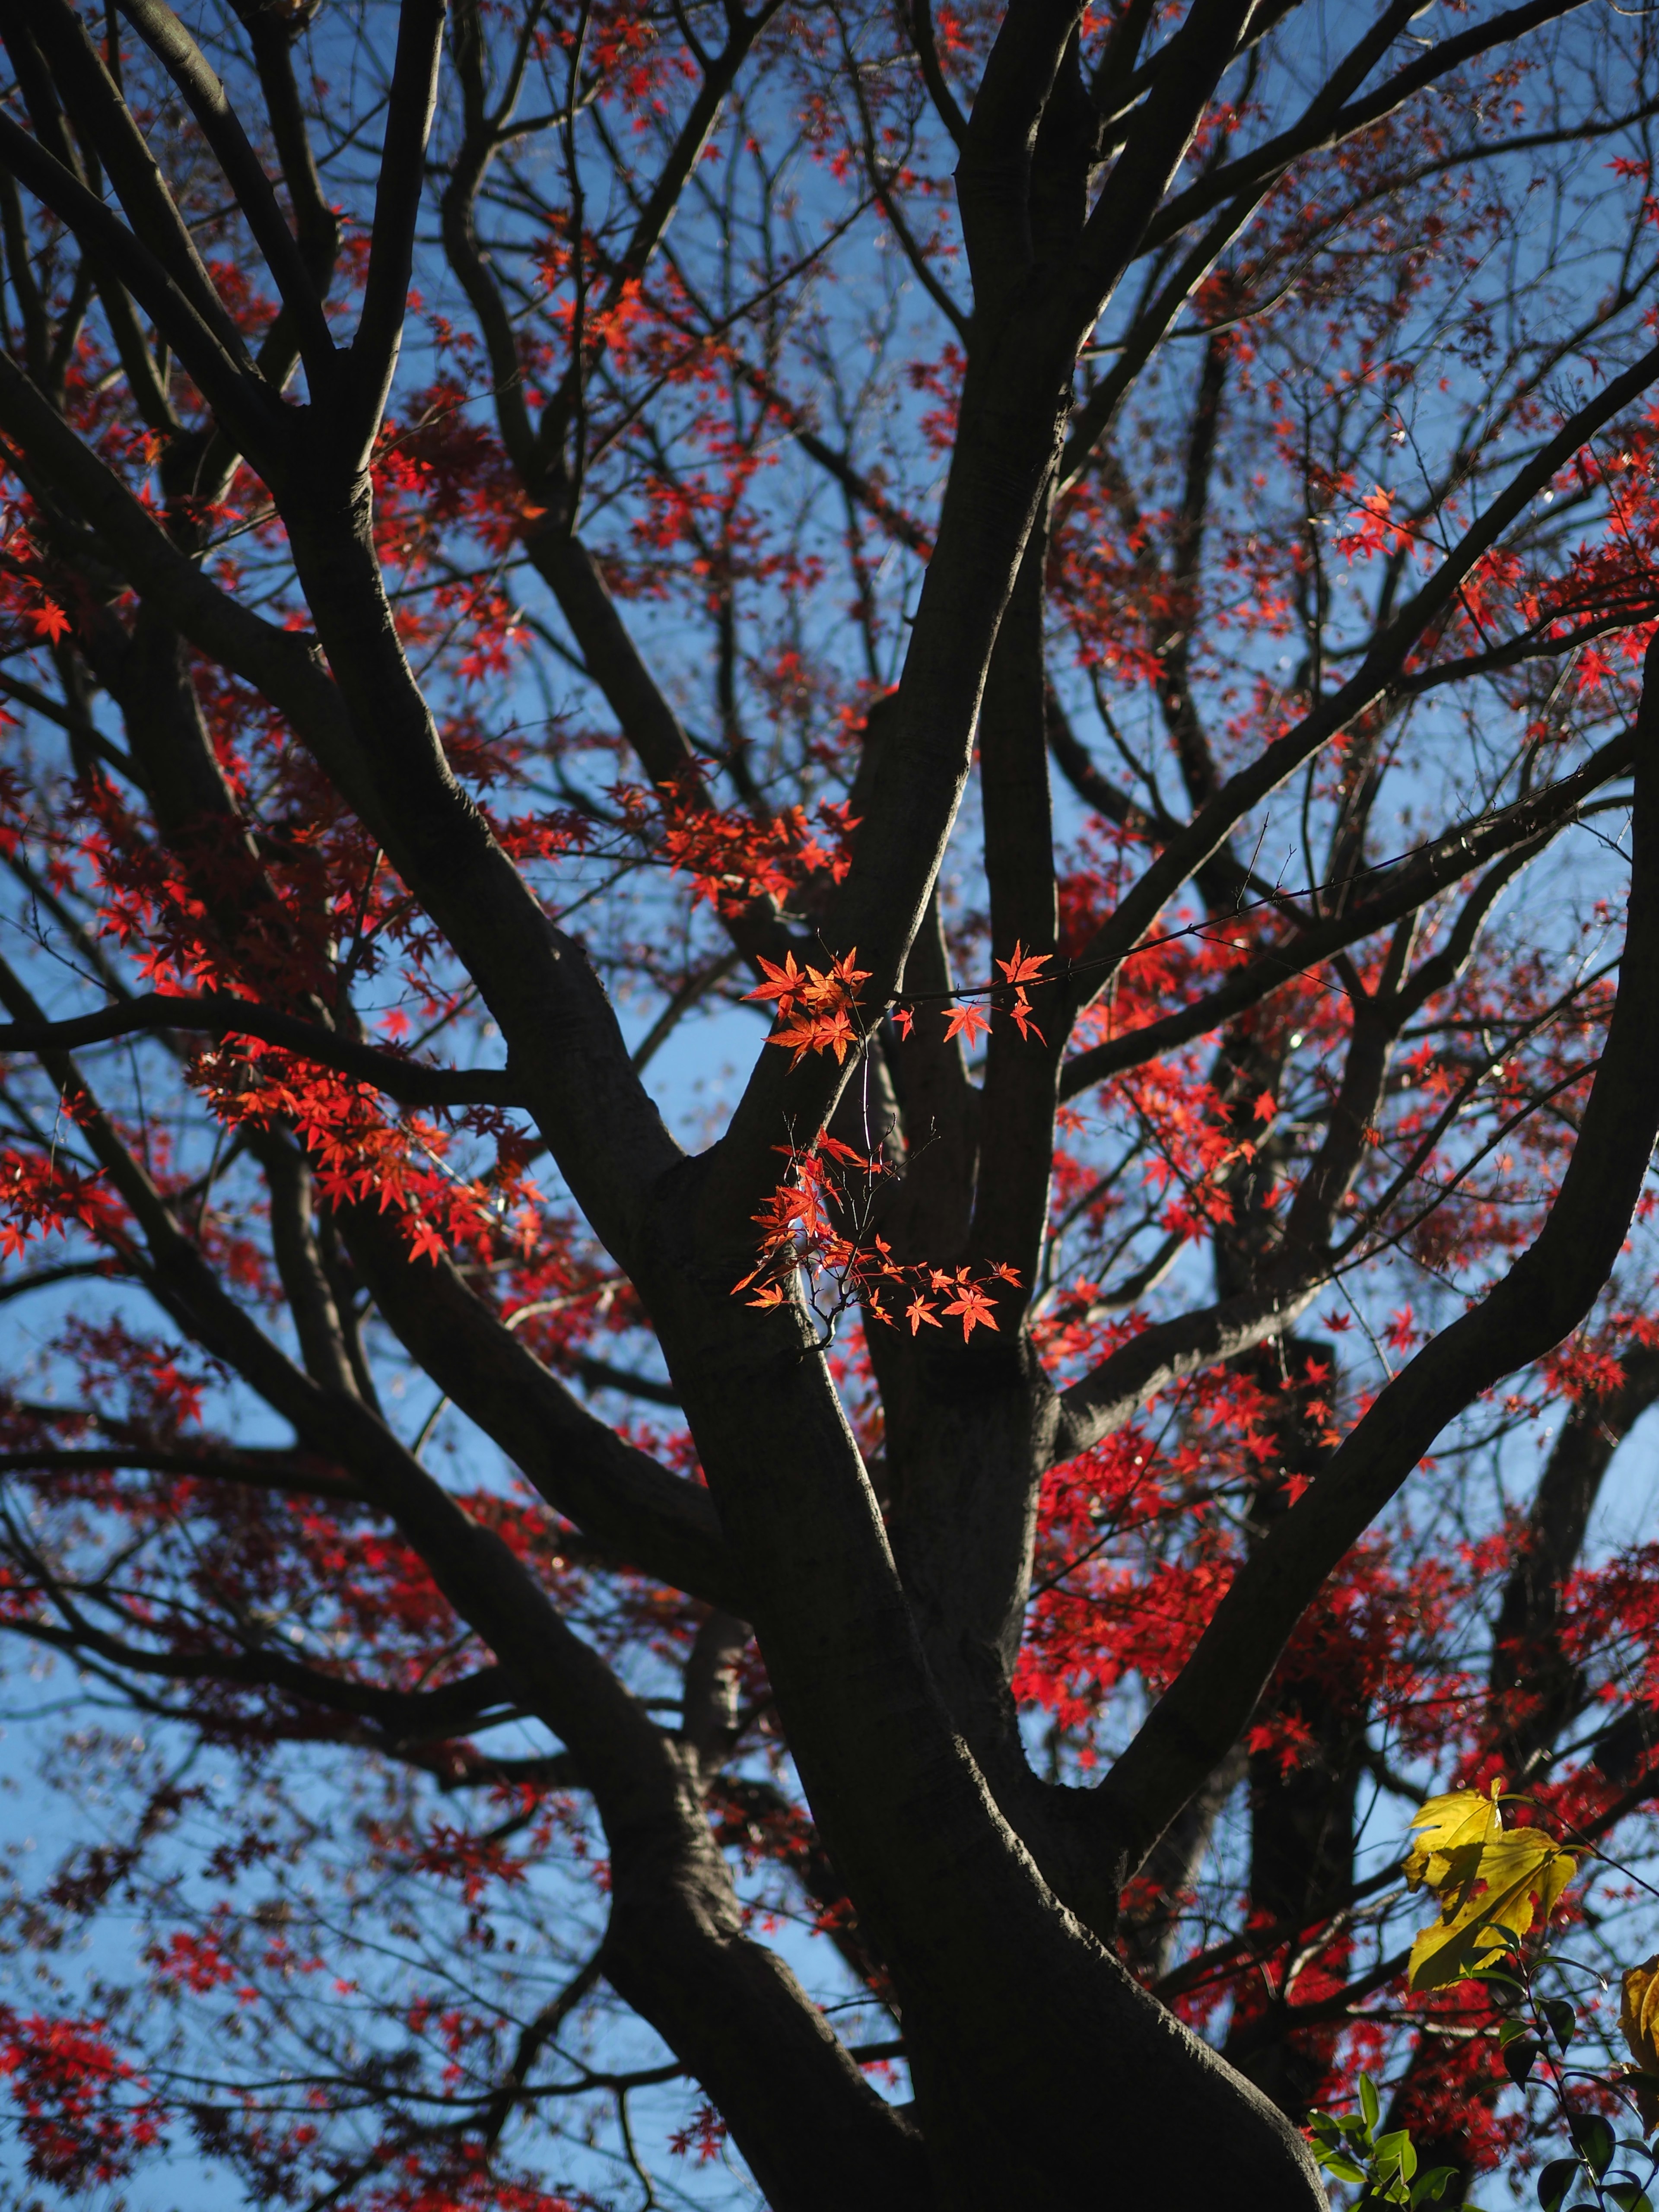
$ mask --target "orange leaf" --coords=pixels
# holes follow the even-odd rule
[[[994,963],[1001,969],[1007,983],[1019,985],[1036,978],[1051,957],[1047,954],[1031,955],[1024,954],[1021,942],[1017,939],[1011,959],[1006,961],[999,959]]]
[[[998,1326],[988,1298],[983,1291],[969,1285],[960,1286],[957,1298],[944,1309],[946,1315],[958,1316],[962,1319],[963,1339],[966,1342],[975,1326],[983,1326],[995,1332]]]
[[[961,1034],[970,1049],[979,1036],[988,1032],[991,1025],[989,1016],[975,1005],[969,1003],[957,1006],[951,1010],[945,1036],[946,1042]]]
[[[820,1023],[809,1018],[801,1020],[774,1032],[767,1042],[793,1050],[792,1070],[808,1052],[821,1049]]]
[[[787,1003],[800,994],[805,983],[805,977],[796,963],[793,953],[788,953],[783,966],[778,966],[761,956],[757,963],[769,980],[744,995],[745,1001],[775,1000],[779,1000],[781,1011],[787,1011]]]
[[[844,956],[834,963],[831,974],[845,992],[849,1000],[856,999],[859,987],[871,977],[872,971],[858,970],[855,965],[856,945]]]

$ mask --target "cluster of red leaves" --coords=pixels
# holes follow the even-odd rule
[[[792,1069],[809,1053],[833,1052],[838,1063],[844,1063],[848,1049],[863,1040],[854,1022],[860,985],[869,979],[871,971],[857,969],[855,946],[825,969],[799,965],[791,951],[781,966],[763,958],[760,963],[768,980],[744,996],[748,1000],[775,1004],[779,1025],[768,1042],[792,1051]]]
[[[104,776],[82,778],[65,829],[82,828],[76,854],[99,888],[99,931],[131,957],[146,987],[161,990],[270,992],[289,1005],[329,990],[328,938],[338,921],[332,853],[313,825],[289,823],[280,848],[257,855],[248,838],[225,835],[223,824],[203,824],[166,844],[155,840]],[[60,870],[70,855],[65,837]]]
[[[691,881],[696,896],[727,918],[739,915],[752,901],[769,898],[784,906],[815,878],[830,885],[842,882],[851,863],[850,839],[858,824],[845,802],[822,799],[811,809],[799,803],[762,818],[739,809],[721,809],[690,799],[665,787],[656,798],[637,787],[624,785],[611,793],[624,822],[643,848]]]
[[[514,1173],[510,1144],[499,1155],[510,1171],[490,1181],[457,1177],[444,1164],[452,1146],[452,1132],[435,1121],[410,1113],[391,1119],[374,1088],[253,1039],[238,1038],[234,1043],[202,1051],[193,1059],[191,1073],[223,1123],[285,1124],[299,1133],[310,1153],[319,1188],[336,1206],[373,1198],[381,1211],[394,1211],[416,1253],[432,1260],[459,1246],[493,1238],[503,1231],[527,1244],[538,1227],[532,1185],[520,1165]],[[499,1117],[475,1109],[465,1118],[471,1128],[511,1133]]]
[[[823,969],[798,963],[791,951],[781,965],[762,957],[758,963],[767,980],[744,996],[748,1001],[775,1003],[779,1024],[767,1042],[792,1051],[792,1068],[809,1053],[831,1053],[842,1064],[848,1050],[864,1041],[855,1014],[859,989],[872,972],[857,969],[856,946]],[[1029,953],[1017,942],[1009,958],[995,960],[1004,980],[981,994],[956,993],[946,1016],[945,1042],[960,1037],[969,1048],[991,1030],[994,1014],[1003,1012],[1015,1024],[1022,1040],[1043,1041],[1026,987],[1041,980],[1052,956]],[[901,999],[892,1003],[891,1018],[901,1036],[908,1036],[914,1026],[914,1003]],[[990,1003],[981,1009],[975,996],[984,995]]]
[[[71,619],[48,582],[49,564],[31,533],[25,509],[8,500],[0,503],[0,632],[15,649],[15,643],[55,645],[71,630]],[[0,726],[16,720],[9,714],[0,713]],[[58,584],[57,590],[69,597],[66,588]]]
[[[1067,1731],[1082,1731],[1081,1761],[1092,1765],[1091,1725],[1116,1688],[1133,1677],[1157,1697],[1182,1665],[1234,1571],[1239,1552],[1237,1510],[1265,1494],[1289,1505],[1308,1487],[1309,1475],[1283,1467],[1280,1425],[1293,1399],[1297,1418],[1325,1449],[1336,1442],[1330,1363],[1306,1358],[1292,1386],[1274,1389],[1243,1366],[1194,1378],[1149,1420],[1129,1425],[1045,1477],[1040,1504],[1033,1607],[1016,1674],[1016,1695]],[[1299,1765],[1309,1746],[1292,1693],[1299,1682],[1318,1683],[1323,1695],[1386,1720],[1398,1740],[1432,1751],[1444,1737],[1444,1700],[1468,1697],[1469,1682],[1438,1647],[1441,1635],[1492,1565],[1491,1559],[1421,1558],[1393,1534],[1375,1536],[1352,1551],[1297,1627],[1247,1744],[1251,1753],[1271,1752],[1285,1771]],[[1140,1323],[1118,1322],[1103,1341],[1128,1342]]]
[[[0,1255],[9,1258],[20,1254],[36,1234],[67,1236],[71,1226],[78,1226],[98,1237],[107,1237],[117,1227],[120,1212],[100,1175],[83,1175],[51,1152],[45,1157],[9,1146],[0,1150]]]
[[[16,2127],[27,2152],[27,2172],[33,2178],[73,2191],[108,2185],[130,2172],[134,2157],[162,2143],[159,2105],[133,2068],[117,2056],[100,2021],[20,2014],[10,2007],[0,2006],[0,2071],[17,2112]]]
[[[669,2146],[672,2154],[681,2158],[694,2156],[699,2165],[709,2162],[719,2155],[728,2136],[726,2125],[707,2100],[700,2102],[690,2124],[671,2135]]]
[[[991,1030],[995,1016],[1001,1013],[1012,1021],[1023,1042],[1035,1036],[1040,1043],[1047,1041],[1035,1020],[1027,987],[1045,980],[1042,971],[1049,965],[1052,955],[1028,953],[1018,939],[1008,959],[996,958],[994,964],[1002,971],[1002,983],[990,986],[981,994],[956,994],[946,1017],[945,1041],[959,1038],[969,1050]],[[908,1036],[914,1025],[913,1006],[901,1000],[893,1006],[892,1019],[901,1036]],[[974,1000],[982,995],[988,1002],[982,1007]]]
[[[893,1260],[890,1245],[870,1226],[874,1199],[882,1181],[897,1172],[890,1162],[866,1156],[825,1133],[808,1152],[777,1147],[789,1162],[789,1174],[752,1218],[761,1234],[757,1266],[734,1285],[734,1293],[752,1290],[748,1304],[767,1310],[785,1304],[799,1274],[807,1276],[811,1305],[828,1323],[856,1303],[867,1319],[894,1326],[896,1317],[886,1302],[911,1295],[902,1313],[914,1336],[923,1326],[943,1327],[942,1316],[960,1322],[964,1342],[977,1326],[996,1331],[994,1285],[1018,1283],[1018,1272],[1005,1263],[945,1271],[924,1263],[901,1263]]]

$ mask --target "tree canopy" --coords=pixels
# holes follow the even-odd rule
[[[1650,1161],[1659,1126],[1659,224],[1654,17],[1594,0],[1121,0],[1121,4],[549,0],[0,0],[0,1632],[9,1660],[8,1778],[28,1807],[0,1890],[0,2085],[20,2208],[145,2193],[189,2159],[222,2202],[344,2212],[525,2212],[763,2202],[778,2212],[1323,2205],[1319,2165],[1366,2203],[1442,2201],[1540,2162],[1540,2203],[1647,2203],[1613,2160],[1659,2111],[1651,1800],[1659,1793],[1659,1558],[1622,1443],[1659,1396]]]

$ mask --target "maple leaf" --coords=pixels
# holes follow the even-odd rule
[[[1048,954],[1026,954],[1020,941],[1017,939],[1009,960],[996,959],[994,964],[1000,969],[1008,984],[1019,985],[1037,978],[1052,957]]]
[[[743,995],[745,1001],[777,1000],[781,1013],[787,1012],[789,1002],[800,994],[806,985],[806,975],[797,964],[793,953],[786,954],[786,962],[781,967],[760,955],[758,963],[769,980]]]
[[[969,1284],[959,1285],[957,1299],[944,1308],[945,1315],[961,1317],[964,1343],[975,1326],[983,1326],[995,1333],[998,1327],[989,1299],[984,1291]]]
[[[916,1334],[923,1323],[938,1328],[942,1325],[933,1310],[919,1293],[905,1310],[913,1336]]]
[[[436,1263],[446,1253],[447,1247],[442,1236],[432,1224],[422,1217],[411,1217],[409,1220],[409,1230],[411,1246],[416,1256]]]
[[[970,1050],[979,1036],[990,1030],[990,1017],[974,1003],[962,1003],[953,1007],[950,1014],[945,1036],[946,1042],[959,1035],[963,1036]]]
[[[809,1053],[821,1049],[821,1024],[815,1018],[805,1018],[775,1030],[767,1042],[792,1050],[791,1070]]]
[[[1276,1100],[1273,1093],[1264,1089],[1255,1101],[1252,1111],[1255,1119],[1264,1123],[1271,1121],[1278,1111]]]
[[[1417,1330],[1412,1307],[1408,1304],[1390,1315],[1389,1326],[1383,1333],[1387,1341],[1392,1349],[1402,1352],[1409,1351],[1416,1340]]]
[[[861,984],[869,980],[872,971],[859,969],[855,965],[857,947],[854,946],[843,956],[835,961],[830,972],[849,1003],[856,1000]]]
[[[901,1037],[908,1039],[912,1030],[914,1018],[912,1010],[907,1006],[896,1005],[892,1009],[891,1018]]]
[[[1039,1042],[1046,1042],[1043,1034],[1030,1018],[1031,1010],[1029,1000],[1022,988],[1017,994],[1013,1004],[1008,1010],[1018,1029],[1022,1040],[1027,1040],[1030,1035],[1035,1035]]]
[[[48,597],[44,599],[40,605],[31,611],[30,619],[37,634],[55,644],[70,629],[70,620],[64,610],[56,601]]]

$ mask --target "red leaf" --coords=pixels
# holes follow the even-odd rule
[[[961,1317],[964,1342],[975,1326],[983,1326],[995,1332],[998,1327],[988,1297],[981,1291],[969,1285],[959,1285],[957,1298],[945,1307],[946,1315]]]
[[[945,1035],[945,1042],[961,1035],[970,1049],[980,1036],[988,1033],[991,1025],[989,1016],[973,1003],[963,1003],[951,1009]]]
[[[31,612],[30,619],[38,635],[56,644],[71,628],[68,616],[56,601],[48,597],[43,599],[41,605]]]

